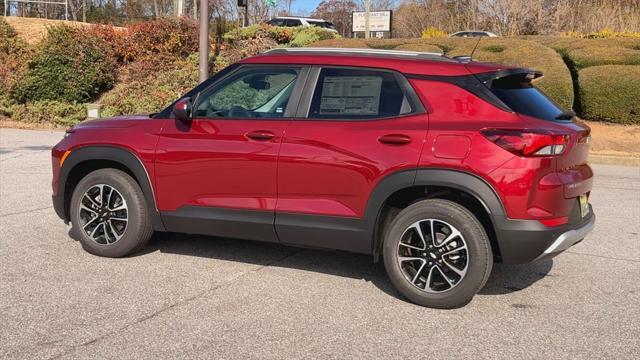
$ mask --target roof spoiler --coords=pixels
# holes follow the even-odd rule
[[[542,72],[530,69],[524,68],[510,68],[500,70],[473,74],[477,79],[485,85],[490,88],[492,83],[497,80],[512,79],[515,81],[525,82],[529,82],[535,79],[537,79],[543,76]]]

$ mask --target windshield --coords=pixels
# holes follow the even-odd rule
[[[527,81],[514,81],[513,79],[503,78],[492,82],[491,87],[492,92],[504,103],[515,112],[526,115],[546,120],[567,120],[565,111],[558,105],[550,99],[541,91]]]

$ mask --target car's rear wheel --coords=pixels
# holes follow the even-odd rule
[[[429,199],[415,203],[404,209],[397,215],[386,233],[383,250],[385,267],[392,282],[401,293],[412,302],[420,305],[437,308],[452,308],[466,305],[482,287],[490,276],[493,260],[490,243],[485,230],[473,214],[459,204],[444,199]]]
[[[78,184],[74,190],[70,206],[71,221],[76,234],[85,250],[96,255],[110,257],[122,257],[136,252],[143,248],[151,237],[153,231],[147,209],[145,198],[139,186],[133,178],[124,172],[116,169],[100,169],[86,175]]]

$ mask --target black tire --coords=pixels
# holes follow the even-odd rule
[[[442,309],[455,308],[466,305],[484,285],[488,279],[493,265],[493,257],[489,239],[482,225],[470,211],[455,202],[441,199],[430,199],[417,202],[402,210],[395,218],[386,231],[383,247],[384,266],[391,281],[400,293],[412,302],[423,306]],[[401,238],[405,232],[412,224],[427,219],[433,219],[445,222],[456,228],[462,236],[467,248],[466,257],[467,261],[466,274],[449,290],[437,293],[429,293],[419,288],[420,282],[416,285],[406,278],[401,267],[398,255]]]
[[[82,246],[89,253],[100,256],[109,257],[121,257],[136,253],[144,247],[152,236],[153,231],[144,195],[136,181],[126,173],[116,169],[108,168],[94,171],[85,176],[78,184],[74,190],[70,206],[71,222],[76,235]],[[118,240],[109,244],[101,244],[93,240],[86,231],[82,229],[82,221],[80,213],[80,202],[86,191],[99,184],[105,184],[118,191],[126,202],[128,219],[126,227]]]

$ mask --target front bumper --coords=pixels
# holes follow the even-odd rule
[[[56,195],[52,195],[52,199],[53,207],[57,215],[67,224],[69,223],[69,219],[65,212],[64,207],[64,200],[62,196],[61,197],[59,193]]]
[[[570,215],[568,224],[555,227],[548,227],[536,220],[517,220],[504,217],[494,217],[495,234],[502,262],[513,264],[521,264],[553,257],[582,240],[593,228],[595,224],[595,215],[590,205],[590,211],[588,215],[582,218],[579,212],[579,206],[575,206]]]

